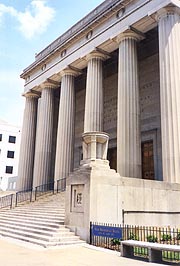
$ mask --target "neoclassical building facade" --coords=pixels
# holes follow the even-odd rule
[[[26,81],[23,95],[26,99],[21,143],[18,190],[24,190],[69,176],[76,169],[90,160],[106,160],[106,151],[111,169],[115,169],[121,178],[145,180],[145,184],[154,184],[149,180],[162,181],[158,183],[176,184],[179,190],[180,176],[180,47],[180,0],[106,0],[46,48],[36,55],[34,62],[24,70],[20,77]],[[102,144],[105,141],[106,145],[97,147],[98,143]],[[108,150],[106,144],[109,138]]]

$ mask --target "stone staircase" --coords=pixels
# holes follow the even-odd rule
[[[67,228],[66,228],[64,224],[65,210],[65,205],[64,192],[54,195],[50,195],[40,199],[38,201],[23,205],[11,210],[0,210],[0,236],[16,239],[43,246],[44,247],[49,247],[61,245],[76,244],[81,244],[85,242],[82,240]]]

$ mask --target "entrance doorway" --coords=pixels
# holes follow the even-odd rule
[[[154,166],[154,161],[153,144],[153,140],[151,140],[142,143],[142,178],[145,179],[153,180],[155,179]]]
[[[107,159],[109,160],[110,168],[116,170],[117,170],[117,148],[116,147],[108,149]]]

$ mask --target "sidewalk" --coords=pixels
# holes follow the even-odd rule
[[[0,237],[0,265],[3,266],[66,266],[144,266],[159,265],[161,264],[156,264],[144,262],[137,260],[133,260],[120,257],[120,253],[93,247],[86,244],[83,246],[72,246],[60,247],[49,249],[42,248],[34,245],[23,243],[19,241],[8,240]]]

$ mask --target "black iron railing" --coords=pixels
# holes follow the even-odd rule
[[[0,209],[5,207],[9,207],[12,208],[13,206],[17,207],[19,203],[36,201],[39,197],[44,195],[47,194],[52,194],[62,192],[66,190],[66,178],[61,178],[63,179],[57,180],[57,186],[55,185],[56,183],[54,182],[49,182],[49,183],[38,186],[33,189],[15,192],[17,193],[13,196],[13,194],[7,195],[0,198]]]
[[[19,205],[17,204],[20,203],[28,201],[30,202],[32,201],[33,191],[31,188],[30,190],[20,191],[16,192],[16,199],[15,206]]]
[[[62,179],[57,180],[57,193],[62,192],[66,190],[66,178],[62,178]]]
[[[173,245],[180,245],[180,228],[160,227],[133,226],[128,225],[120,226],[122,225],[110,224],[105,223],[103,224],[96,223],[90,222],[90,244],[97,246],[114,250],[120,250],[121,240],[126,240],[130,239],[133,240],[150,242]],[[172,261],[180,263],[180,252],[175,252],[163,251],[163,260]],[[134,247],[134,256],[140,256],[145,258],[148,256],[148,252],[147,248],[142,248]]]
[[[50,193],[54,194],[55,190],[54,192],[54,182],[50,182],[50,183],[45,184],[35,187],[35,200],[39,197],[44,195],[46,194],[50,194]]]
[[[7,196],[0,197],[0,208],[4,208],[8,207],[12,208],[13,206],[13,196],[15,195],[11,194],[9,195],[5,195]]]

